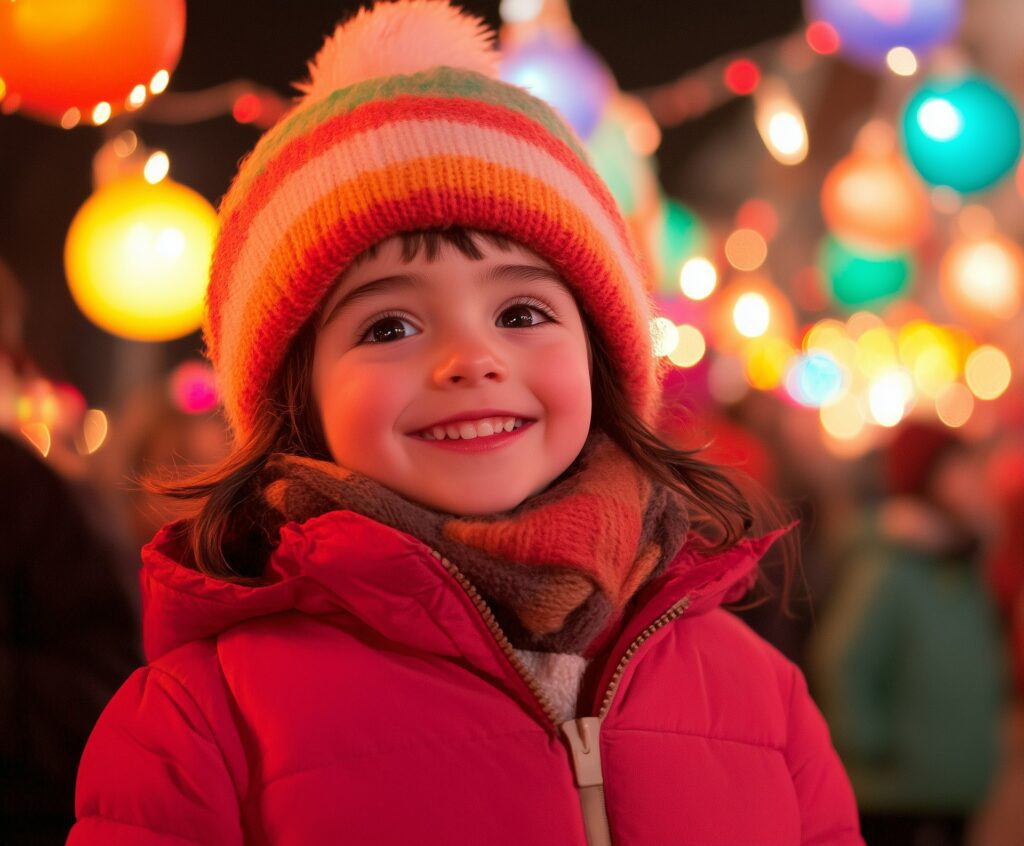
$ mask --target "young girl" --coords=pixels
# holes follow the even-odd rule
[[[82,758],[72,843],[448,844],[860,844],[851,790],[799,671],[719,606],[749,589],[758,559],[778,534],[746,538],[751,509],[718,471],[664,445],[652,432],[659,409],[647,296],[624,222],[571,132],[543,102],[497,79],[490,34],[442,0],[406,0],[363,11],[337,30],[314,60],[304,97],[245,160],[221,208],[222,229],[212,268],[206,338],[238,446],[224,465],[178,492],[203,499],[195,519],[166,527],[144,551],[145,643],[149,662],[113,697]]]

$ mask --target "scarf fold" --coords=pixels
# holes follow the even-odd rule
[[[583,654],[622,617],[626,604],[648,581],[661,573],[682,547],[689,525],[685,503],[678,493],[648,478],[606,435],[595,433],[590,436],[579,457],[558,481],[510,511],[490,515],[466,517],[437,512],[406,499],[376,481],[330,462],[279,453],[268,460],[262,487],[263,518],[276,544],[281,526],[290,521],[302,522],[332,510],[351,510],[417,538],[450,560],[474,585],[487,602],[513,647],[535,651]]]

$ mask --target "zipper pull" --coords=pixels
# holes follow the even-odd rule
[[[574,773],[581,806],[586,842],[590,846],[611,846],[611,835],[605,805],[603,787],[603,776],[600,757],[599,734],[602,720],[597,717],[583,717],[561,723],[560,729],[569,741]]]
[[[577,787],[595,786],[604,784],[600,758],[599,735],[601,720],[596,717],[584,717],[562,723],[560,728],[569,741]]]

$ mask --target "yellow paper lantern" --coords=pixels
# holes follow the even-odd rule
[[[947,305],[959,317],[973,323],[987,326],[1011,319],[1019,311],[1024,293],[1024,251],[1010,239],[997,233],[983,237],[962,239],[953,244],[947,251],[940,265],[940,292]]]
[[[167,178],[155,185],[135,176],[112,181],[92,195],[73,218],[65,246],[65,267],[71,293],[80,309],[92,322],[110,333],[135,340],[162,341],[184,336],[196,330],[200,325],[217,220],[213,207],[196,192]]]

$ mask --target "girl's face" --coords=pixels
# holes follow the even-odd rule
[[[474,239],[484,258],[474,261],[446,242],[433,262],[421,253],[408,263],[402,259],[400,238],[382,242],[375,255],[348,269],[325,304],[315,345],[312,385],[329,451],[338,464],[369,477],[409,499],[434,510],[467,516],[510,510],[554,481],[578,456],[589,434],[592,407],[587,337],[572,295],[551,266],[528,249],[513,244],[505,251],[483,238]]]

